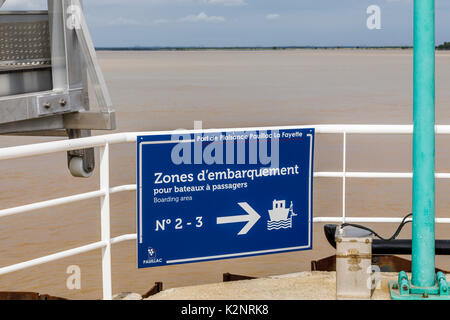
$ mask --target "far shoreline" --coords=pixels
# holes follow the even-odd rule
[[[306,50],[410,50],[414,48],[411,46],[381,46],[377,47],[361,46],[296,46],[279,47],[277,46],[267,47],[144,47],[137,46],[133,47],[95,47],[96,51],[261,51]]]

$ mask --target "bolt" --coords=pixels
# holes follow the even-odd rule
[[[370,243],[370,241],[371,240],[367,239],[365,241],[366,244]]]
[[[392,287],[395,291],[396,290],[400,287],[397,286],[399,285],[395,283],[395,285],[394,283]]]
[[[59,102],[62,107],[63,107],[67,105],[67,101],[65,99],[61,99],[60,102]]]
[[[408,289],[408,286],[407,285],[403,285],[402,289],[405,291],[409,290]]]
[[[51,108],[51,103],[50,102],[46,102],[43,106],[45,106],[43,107],[47,109]]]

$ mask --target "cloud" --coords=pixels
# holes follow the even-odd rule
[[[119,17],[115,19],[110,21],[108,24],[110,25],[117,26],[128,26],[137,25],[141,24],[139,22],[135,20],[122,17]]]
[[[184,22],[223,22],[227,20],[222,16],[209,16],[204,12],[202,12],[197,15],[189,15],[185,17],[180,19],[179,21]]]
[[[156,24],[163,24],[168,23],[171,21],[167,19],[156,19],[158,20],[154,20],[153,23]]]
[[[243,0],[203,0],[208,4],[216,5],[235,6],[243,6],[248,4]]]
[[[271,14],[266,15],[266,19],[271,20],[275,20],[280,18],[280,14],[275,13],[271,13]]]

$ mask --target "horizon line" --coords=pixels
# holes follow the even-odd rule
[[[381,46],[315,46],[311,45],[305,46],[142,46],[136,45],[138,46],[101,46],[95,47],[96,50],[101,51],[111,50],[122,51],[140,50],[145,51],[170,50],[228,50],[232,49],[236,50],[243,49],[260,49],[271,50],[294,49],[390,49],[388,48],[397,49],[412,49],[414,46],[404,45],[400,45],[396,46],[391,45]]]

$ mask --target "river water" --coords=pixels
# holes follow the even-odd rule
[[[169,51],[147,52],[99,52],[98,56],[117,112],[118,132],[187,129],[193,128],[195,121],[202,121],[203,128],[214,128],[326,124],[410,124],[412,120],[412,50],[281,50],[277,51]],[[136,270],[136,243],[132,241],[114,245],[112,252],[113,292],[145,292],[157,281],[162,281],[165,288],[219,282],[225,272],[257,276],[265,276],[310,270],[310,261],[335,254],[324,238],[322,224],[314,224],[314,250],[310,251]],[[3,218],[0,225],[0,266],[5,266],[100,240],[99,199]],[[98,170],[88,181],[72,178],[66,167],[66,154],[60,154],[1,162],[0,209],[98,189]],[[101,299],[101,251],[97,250],[0,277],[0,291],[32,291],[76,299]],[[407,179],[348,179],[346,208],[348,216],[391,216],[402,217],[411,211],[411,181]],[[348,135],[347,171],[380,171],[411,172],[411,136],[374,135]],[[342,212],[342,184],[340,179],[316,178],[314,184],[314,216],[340,216]],[[111,231],[113,236],[136,232],[136,208],[135,191],[111,196]],[[111,186],[135,183],[136,171],[135,145],[112,145],[111,152]],[[315,171],[342,171],[342,135],[321,134],[316,138]],[[439,52],[437,56],[436,117],[438,124],[450,124],[450,54]],[[450,137],[440,136],[437,140],[437,172],[450,172]],[[450,180],[437,180],[437,217],[448,217]],[[79,265],[81,272],[81,290],[69,290],[65,284],[69,276],[66,272],[70,265]],[[53,138],[1,137],[0,147],[49,141]],[[389,237],[397,226],[388,224],[368,224],[384,235]],[[437,257],[438,267],[450,270],[450,258]],[[437,226],[437,233],[440,238],[449,238],[448,226]],[[400,237],[409,238],[411,227],[407,226]]]

